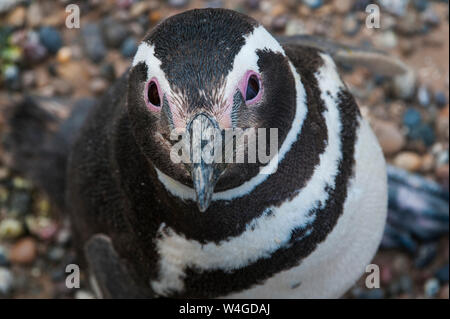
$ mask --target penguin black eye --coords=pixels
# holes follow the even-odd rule
[[[258,95],[260,88],[259,80],[256,75],[251,75],[248,80],[246,92],[246,101],[250,101],[252,100]]]
[[[161,101],[159,93],[158,84],[153,80],[149,82],[147,89],[147,98],[149,103],[156,107],[160,107],[161,105]]]

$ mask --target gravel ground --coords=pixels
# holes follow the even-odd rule
[[[194,0],[140,1],[127,0],[51,1],[15,1],[3,0],[0,4],[0,138],[6,133],[6,114],[25,93],[73,101],[82,97],[100,96],[128,66],[139,41],[145,33],[163,18],[191,8],[208,7],[225,7],[249,14],[261,22],[272,32],[279,35],[312,34],[326,37],[343,43],[380,49],[399,58],[414,70],[414,84],[400,83],[364,68],[342,65],[343,77],[356,97],[363,113],[370,121],[379,139],[387,159],[390,164],[438,183],[448,192],[449,172],[448,156],[449,140],[449,10],[447,1],[410,0],[389,1],[343,0],[292,0],[270,1],[265,0],[201,1]],[[0,298],[92,298],[83,275],[80,290],[67,289],[65,285],[65,266],[77,261],[71,246],[70,227],[49,202],[45,194],[8,167],[9,156],[0,143]],[[449,266],[448,210],[445,230],[429,238],[413,235],[392,241],[388,235],[374,261],[381,269],[381,289],[365,289],[365,275],[344,297],[353,298],[449,298]],[[69,29],[65,27],[66,13],[65,6],[75,2],[81,9],[81,29]],[[366,27],[366,8],[372,1],[381,7],[381,27],[373,30]]]

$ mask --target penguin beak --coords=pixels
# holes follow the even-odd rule
[[[222,163],[221,156],[218,158],[217,147],[223,147],[217,134],[220,134],[219,126],[216,120],[204,113],[199,113],[190,122],[187,127],[190,144],[190,167],[192,180],[196,195],[197,206],[201,212],[205,212],[208,208],[211,202],[215,186],[218,180],[225,168]]]

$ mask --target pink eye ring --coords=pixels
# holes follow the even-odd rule
[[[145,87],[144,95],[145,97],[145,102],[148,108],[153,111],[159,111],[161,110],[162,102],[162,98],[161,89],[158,82],[156,78],[155,77],[149,80]]]
[[[259,74],[252,70],[248,70],[245,74],[241,81],[240,86],[241,91],[247,105],[251,105],[256,103],[260,101],[262,96],[262,83],[260,74]]]

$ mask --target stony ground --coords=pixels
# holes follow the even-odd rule
[[[381,29],[370,29],[365,26],[365,8],[372,1],[360,0],[293,0],[271,1],[263,0],[203,1],[195,0],[140,1],[132,0],[46,1],[25,1],[1,0],[0,6],[0,137],[5,133],[5,113],[24,93],[52,97],[57,96],[72,100],[88,96],[100,96],[127,67],[139,41],[148,30],[165,17],[195,7],[226,7],[246,13],[256,18],[274,33],[291,35],[304,33],[325,36],[343,43],[381,49],[407,63],[415,72],[415,84],[411,86],[400,85],[385,77],[362,68],[342,67],[343,77],[356,97],[363,113],[370,121],[379,139],[389,163],[437,182],[448,191],[449,171],[448,157],[449,139],[449,16],[448,2],[421,0],[375,1],[381,8]],[[0,298],[78,298],[91,297],[83,277],[81,290],[73,291],[65,287],[65,266],[77,260],[71,248],[70,232],[66,221],[60,218],[43,193],[29,182],[7,168],[8,155],[0,144]],[[400,240],[394,245],[383,245],[374,262],[381,268],[381,289],[365,289],[364,276],[345,297],[354,298],[449,298],[448,271],[449,246],[447,217],[447,232],[430,240],[414,238],[410,241]],[[69,29],[65,27],[65,6],[74,2],[81,7],[81,29]]]

